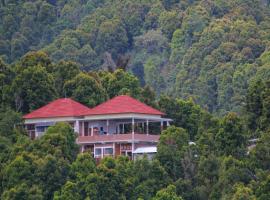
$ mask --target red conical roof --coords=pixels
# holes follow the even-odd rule
[[[40,118],[44,118],[63,117],[67,117],[82,116],[89,112],[90,108],[87,107],[69,98],[60,98],[62,99],[58,99],[32,112],[23,116],[24,119]]]
[[[156,115],[164,115],[164,113],[160,112],[160,111],[149,106],[129,96],[125,95],[120,95],[122,96],[117,96],[89,110],[89,112],[85,115],[95,115],[112,114],[131,113],[145,114]]]

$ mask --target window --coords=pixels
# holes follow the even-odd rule
[[[113,155],[113,148],[105,148],[104,150],[104,154],[107,155]]]
[[[35,130],[35,125],[33,124],[29,124],[31,125],[25,125],[27,126],[27,130]]]
[[[44,126],[38,126],[37,128],[36,126],[36,131],[39,132],[43,133],[44,132],[46,131],[48,127]]]
[[[102,152],[102,149],[100,148],[96,148],[95,151],[95,156],[101,156]]]
[[[88,122],[84,122],[84,136],[88,136],[91,135],[91,129],[89,127],[89,123]]]

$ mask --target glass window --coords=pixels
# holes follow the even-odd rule
[[[113,148],[105,148],[104,150],[104,154],[108,155],[112,155],[113,153]]]
[[[48,127],[42,126],[38,126],[37,128],[36,126],[36,131],[39,132],[45,132],[47,128]]]
[[[33,124],[29,124],[31,125],[25,125],[27,126],[27,130],[35,130],[35,125]]]
[[[97,156],[101,155],[101,148],[96,148],[95,151],[95,155]]]

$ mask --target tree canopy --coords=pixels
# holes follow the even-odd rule
[[[256,200],[270,200],[270,195],[270,50],[270,3],[266,0],[115,0],[72,0],[68,1],[45,0],[28,1],[0,0],[0,199],[7,200],[167,200],[220,200]],[[126,94],[166,113],[167,118],[173,119],[170,127],[164,127],[157,145],[157,153],[151,161],[144,157],[132,162],[126,157],[105,157],[98,165],[90,153],[80,153],[73,128],[68,123],[57,123],[49,128],[43,136],[37,140],[31,140],[24,131],[22,115],[47,104],[58,98],[68,97],[92,107],[116,96]]]
[[[229,111],[238,113],[242,112],[245,106],[245,93],[252,90],[248,85],[255,79],[269,80],[269,68],[269,8],[268,1],[251,0],[245,1],[225,0],[210,0],[206,2],[201,0],[192,1],[184,0],[147,0],[136,2],[131,0],[101,1],[80,0],[64,1],[17,1],[3,0],[0,4],[0,11],[2,18],[0,25],[0,57],[7,63],[14,63],[30,51],[44,50],[56,63],[63,59],[78,63],[79,67],[87,71],[102,69],[106,66],[113,67],[120,67],[123,57],[127,58],[124,62],[126,68],[137,76],[142,84],[147,84],[154,88],[157,94],[165,93],[171,96],[186,99],[192,98],[194,102],[210,112],[223,116]],[[46,58],[40,54],[40,62],[46,62]]]

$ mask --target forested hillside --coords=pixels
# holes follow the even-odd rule
[[[69,0],[0,0],[0,200],[7,200],[258,200],[270,200],[270,13],[269,0]],[[127,94],[167,114],[167,117],[173,119],[172,125],[161,133],[156,155],[152,161],[145,158],[132,162],[126,157],[106,157],[97,165],[89,152],[80,154],[76,139],[77,135],[68,123],[57,123],[49,128],[43,136],[35,140],[31,140],[23,127],[22,115],[40,107],[58,98],[68,97],[86,105],[92,107],[120,94]]]
[[[172,96],[188,99],[190,96],[197,103],[211,112],[222,115],[229,111],[242,112],[249,83],[254,79],[262,79],[267,80],[269,76],[269,67],[270,9],[268,0],[205,0],[201,1],[191,0],[142,0],[138,1],[126,0],[85,0],[57,1],[51,0],[25,1],[1,0],[0,5],[0,56],[8,63],[15,62],[28,51],[43,50],[55,61],[66,59],[79,63],[80,67],[85,70],[102,69],[109,69],[113,70],[117,67],[126,67],[140,79],[140,83],[149,85],[155,89],[157,94],[166,93]]]

